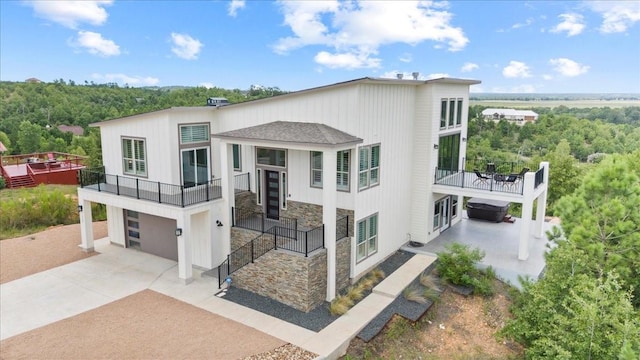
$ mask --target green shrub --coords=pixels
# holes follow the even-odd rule
[[[5,188],[6,188],[6,184],[5,180],[1,175],[0,177],[0,190],[1,190]]]
[[[440,276],[445,280],[456,285],[473,287],[475,293],[487,296],[493,294],[492,280],[495,276],[494,270],[490,268],[485,272],[479,270],[475,265],[484,258],[485,253],[477,248],[471,249],[469,246],[458,243],[454,243],[446,247],[448,251],[438,253],[438,260],[436,268]]]

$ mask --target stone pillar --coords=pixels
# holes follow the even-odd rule
[[[191,218],[189,214],[181,213],[176,221],[177,228],[182,230],[182,234],[177,237],[178,255],[178,277],[184,284],[188,284],[193,281],[192,268],[192,255],[191,232]]]
[[[80,223],[81,237],[81,243],[80,247],[84,250],[82,251],[89,253],[94,251],[94,239],[92,219],[92,215],[91,202],[84,200],[80,197],[78,205]]]
[[[337,153],[334,149],[323,151],[323,171],[322,175],[323,191],[323,213],[324,235],[324,241],[327,252],[327,295],[326,300],[330,301],[334,299],[336,295],[336,213],[337,191],[336,179],[337,175]]]

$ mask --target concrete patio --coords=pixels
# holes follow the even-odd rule
[[[519,276],[537,279],[545,267],[544,255],[549,249],[547,245],[552,245],[545,236],[537,238],[531,233],[529,243],[529,256],[527,260],[518,260],[518,253],[521,219],[514,217],[515,223],[497,223],[483,220],[469,219],[465,211],[461,222],[448,229],[437,238],[421,247],[412,247],[407,243],[401,248],[406,251],[431,255],[446,251],[446,245],[456,242],[479,248],[485,252],[485,256],[481,263],[481,267],[492,266],[499,278],[519,288],[520,284],[518,280]],[[546,222],[543,225],[545,233],[552,228],[553,224]]]

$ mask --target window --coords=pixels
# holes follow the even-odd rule
[[[435,202],[434,207],[433,227],[433,230],[436,230],[440,228],[440,212],[441,206],[440,202]]]
[[[442,99],[441,102],[441,111],[440,124],[440,128],[446,128],[447,112],[447,99]]]
[[[460,134],[454,134],[448,136],[440,137],[439,141],[438,154],[438,166],[437,164],[439,170],[446,170],[455,171],[459,170],[459,161],[460,139]]]
[[[287,208],[287,192],[288,194],[287,187],[287,183],[286,179],[287,173],[285,172],[281,172],[281,177],[280,175],[281,181],[281,187],[280,191],[281,195],[281,208],[284,210],[288,209]]]
[[[377,252],[378,234],[378,214],[374,214],[362,220],[357,223],[357,242],[356,261],[358,262],[368,257]]]
[[[456,100],[454,99],[450,99],[449,104],[449,119],[448,117],[449,123],[449,127],[450,127],[454,126],[455,112],[455,108]]]
[[[123,165],[123,173],[131,175],[146,176],[147,174],[146,159],[145,140],[139,139],[123,138],[122,141]]]
[[[359,188],[360,190],[377,185],[380,180],[379,176],[380,158],[380,144],[375,145],[365,146],[359,148]]]
[[[463,100],[464,99],[458,99],[457,102],[456,124],[456,126],[462,125],[461,124],[462,118]]]
[[[311,151],[311,187],[322,187],[322,158],[323,154],[321,152]]]
[[[457,213],[458,197],[456,196],[452,196],[451,215],[452,220],[453,218],[457,217]]]
[[[209,142],[209,124],[200,124],[196,125],[180,125],[180,144],[187,144],[205,142]]]
[[[205,148],[188,149],[184,149],[181,151],[182,157],[182,178],[184,186],[189,187],[208,183],[210,178],[209,155],[209,147],[203,147]]]
[[[281,167],[286,167],[286,150],[276,149],[261,148],[257,148],[257,154],[256,158],[258,164],[265,165]]]
[[[233,152],[233,167],[235,171],[240,171],[242,170],[241,161],[241,146],[237,144],[233,144],[232,146]]]
[[[261,177],[262,173],[261,169],[256,169],[256,197],[257,197],[256,201],[257,205],[262,205],[262,182]]]
[[[350,163],[349,159],[350,155],[350,150],[337,151],[337,171],[336,180],[337,190],[345,191],[349,191],[349,169]],[[312,151],[311,154],[311,186],[322,188],[322,159],[323,153]]]

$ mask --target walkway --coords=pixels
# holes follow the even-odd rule
[[[425,255],[416,255],[376,286],[371,294],[357,304],[347,313],[319,332],[314,332],[215,296],[218,291],[217,278],[202,277],[200,271],[194,271],[194,281],[186,286],[179,280],[176,262],[140,252],[111,245],[106,237],[95,242],[95,249],[101,254],[92,257],[0,285],[0,316],[1,340],[75,315],[76,315],[146,289],[150,289],[246,325],[317,354],[322,358],[335,359],[344,352],[353,338],[376,316],[401,293],[403,289],[434,261],[436,257]]]

